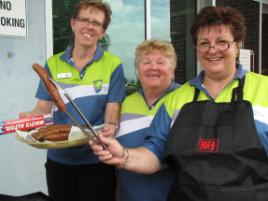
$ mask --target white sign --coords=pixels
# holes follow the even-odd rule
[[[27,29],[26,8],[26,4],[25,0],[0,0],[0,35],[15,36],[20,36],[24,37],[27,36]]]
[[[243,68],[249,71],[251,70],[251,50],[246,49],[242,49],[241,47],[239,57],[240,64],[244,67]]]

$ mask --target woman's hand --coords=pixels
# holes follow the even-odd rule
[[[32,111],[23,112],[19,113],[19,118],[23,118],[31,116],[35,116],[40,115],[47,114],[51,113],[53,102],[51,101],[38,100],[38,101],[35,107]]]
[[[118,125],[115,123],[105,123],[101,131],[102,135],[106,137],[114,137],[116,134],[118,130]]]
[[[23,118],[32,116],[36,116],[35,115],[32,111],[28,111],[26,112],[20,112],[19,114],[19,118]]]
[[[116,165],[118,168],[122,168],[130,171],[142,174],[151,174],[156,172],[160,170],[161,166],[160,161],[156,155],[145,147],[141,147],[129,149],[124,147],[115,139],[111,137],[106,137],[101,134],[99,136],[102,141],[106,146],[104,150],[102,145],[98,141],[97,139],[90,140],[89,143],[94,154],[98,156],[99,160],[106,164],[112,165]]]
[[[103,135],[103,133],[102,133],[98,135],[99,137],[106,146],[106,149],[104,150],[102,145],[99,143],[97,139],[90,140],[89,143],[91,148],[96,156],[98,156],[99,160],[106,164],[120,166],[124,161],[125,156],[123,146],[115,139],[109,136],[109,137]]]

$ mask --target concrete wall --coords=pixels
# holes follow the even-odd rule
[[[32,69],[31,65],[36,62],[43,65],[47,57],[48,39],[48,33],[46,25],[46,0],[26,0],[27,11],[28,33],[26,38],[18,37],[11,37],[0,35],[0,89],[1,93],[0,104],[0,121],[12,119],[18,119],[18,112],[31,110],[37,101],[34,97],[39,79],[37,75]],[[19,195],[40,191],[47,193],[45,175],[45,170],[44,165],[46,157],[46,150],[36,149],[17,141],[14,134],[0,135],[0,194]]]

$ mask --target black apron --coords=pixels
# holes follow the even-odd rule
[[[204,101],[197,101],[199,90],[196,89],[193,102],[188,103],[183,106],[171,129],[169,136],[165,155],[167,162],[171,164],[175,169],[176,177],[172,190],[169,196],[169,200],[176,201],[268,201],[268,158],[264,149],[259,139],[254,121],[253,113],[251,103],[243,99],[243,95],[244,77],[239,83],[238,87],[233,89],[232,100],[230,103],[216,103],[210,100]]]

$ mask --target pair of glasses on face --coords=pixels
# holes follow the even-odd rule
[[[221,51],[226,51],[230,48],[231,44],[232,44],[236,41],[219,41],[221,42],[217,42],[213,45],[211,45],[211,44],[207,42],[203,42],[197,43],[196,48],[197,51],[201,53],[203,53],[208,52],[212,47],[214,50]]]
[[[103,24],[102,26],[102,23],[98,22],[98,21],[83,17],[77,17],[76,20],[83,25],[90,25],[96,28],[102,28]]]

